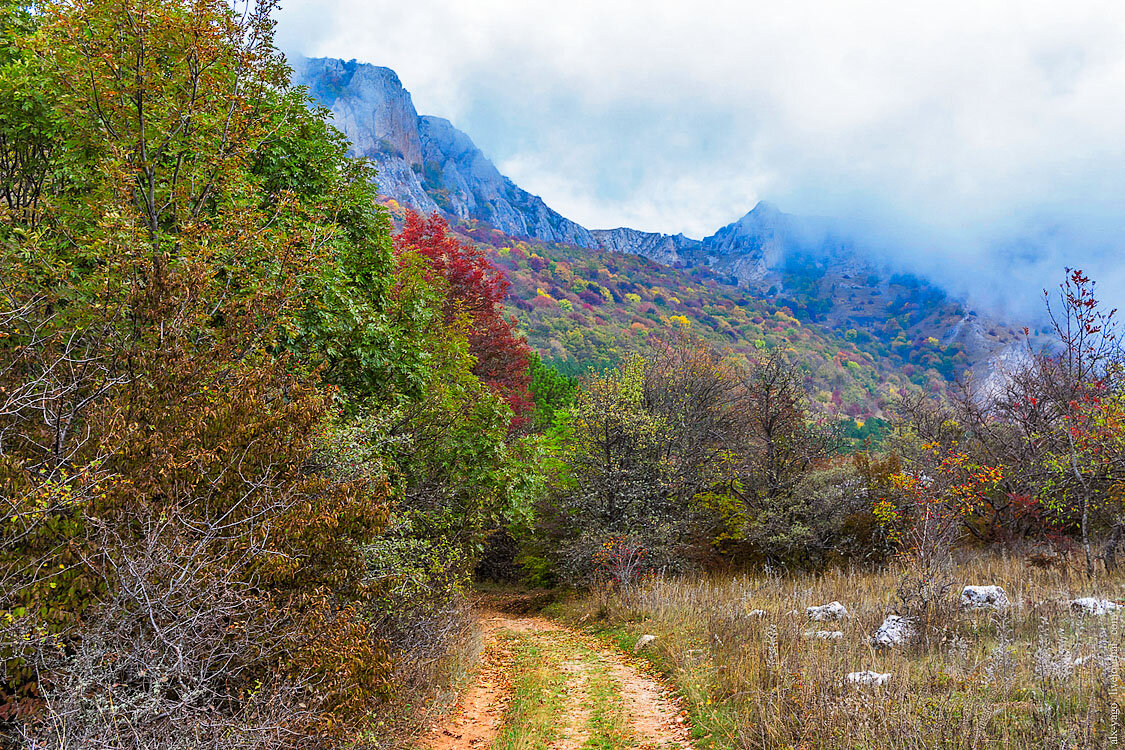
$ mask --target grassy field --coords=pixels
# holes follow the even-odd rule
[[[693,579],[653,579],[627,595],[609,592],[551,606],[549,614],[630,649],[642,633],[658,637],[643,653],[675,684],[690,708],[698,748],[903,748],[1110,748],[1120,741],[1122,619],[1125,614],[1086,616],[1072,612],[1067,600],[1090,594],[1118,601],[1125,597],[1125,575],[1091,582],[1068,569],[1035,569],[1021,558],[979,557],[957,563],[950,579],[954,584],[931,623],[906,646],[876,649],[868,637],[901,603],[896,594],[902,573],[845,571],[789,576],[747,575]],[[960,611],[956,601],[963,585],[1003,585],[1012,606],[1000,611]],[[839,622],[809,623],[804,608],[833,601],[843,602],[851,614]],[[887,683],[878,687],[849,685],[846,674],[866,670],[892,675]],[[811,633],[817,630],[843,631],[839,640],[820,640]]]

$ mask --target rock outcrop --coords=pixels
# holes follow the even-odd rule
[[[960,608],[965,609],[990,609],[999,610],[1011,607],[1010,602],[1003,588],[999,586],[986,585],[984,586],[965,586],[960,597]]]
[[[848,609],[838,601],[833,601],[828,604],[817,606],[811,606],[806,609],[806,614],[809,619],[813,621],[821,621],[840,620],[849,616]]]
[[[871,644],[877,647],[887,647],[905,645],[913,635],[914,627],[910,618],[897,615],[889,615],[871,637]]]

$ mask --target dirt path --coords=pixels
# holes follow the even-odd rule
[[[419,750],[488,750],[502,743],[503,750],[531,745],[533,738],[552,750],[581,750],[596,733],[601,741],[597,746],[617,749],[640,748],[647,750],[691,750],[689,734],[669,689],[637,669],[628,657],[591,639],[538,616],[522,617],[490,612],[481,617],[485,645],[478,674],[445,721],[421,738]]]

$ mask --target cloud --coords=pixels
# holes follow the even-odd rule
[[[990,273],[1053,279],[1063,262],[1118,271],[1125,189],[1125,2],[1094,0],[949,0],[943,3],[890,0],[751,2],[472,0],[290,2],[280,15],[279,39],[285,48],[307,54],[351,57],[395,68],[423,112],[448,117],[471,136],[502,170],[564,214],[592,227],[624,225],[701,236],[742,215],[757,199],[768,198],[790,212],[842,216],[877,233],[900,252],[923,257],[919,265],[941,265],[976,265]]]

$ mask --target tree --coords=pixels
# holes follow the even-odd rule
[[[819,521],[803,486],[815,467],[834,453],[834,437],[809,418],[801,374],[782,351],[772,348],[738,372],[738,396],[733,408],[741,420],[729,443],[735,465],[723,489],[725,494],[736,501],[738,509],[734,515],[735,530],[731,537],[739,544],[749,544],[752,553],[775,563],[795,562],[820,546]]]
[[[538,353],[532,351],[528,355],[529,359],[530,381],[529,390],[535,405],[535,426],[540,430],[547,430],[554,422],[556,413],[570,406],[578,386],[576,378],[566,376],[550,365],[543,362]]]
[[[667,419],[647,409],[644,398],[645,375],[643,358],[633,354],[618,368],[586,377],[573,403],[562,417],[561,451],[566,470],[541,512],[544,531],[554,542],[553,554],[568,579],[589,582],[596,572],[595,554],[613,539],[632,548],[644,548],[649,563],[659,566],[676,563],[685,515],[673,494],[670,473],[662,457],[671,436]]]
[[[304,98],[288,92],[287,71],[272,44],[268,2],[240,14],[223,2],[105,3],[42,3],[5,43],[4,82],[18,74],[52,96],[35,102],[48,126],[35,130],[10,116],[0,117],[0,147],[18,155],[19,169],[5,171],[0,246],[3,267],[0,342],[0,650],[6,662],[0,690],[3,732],[89,744],[262,746],[289,732],[312,736],[367,720],[359,706],[386,694],[390,670],[386,646],[358,615],[368,593],[361,550],[378,536],[387,522],[388,488],[384,475],[342,477],[327,465],[324,435],[331,432],[336,407],[308,351],[282,345],[298,325],[316,276],[343,243],[344,203],[363,215],[363,231],[379,225],[373,205],[350,200],[340,140],[322,139],[318,147],[335,157],[319,168],[322,191],[310,200],[274,179],[275,167],[254,171],[257,158],[287,127]]]
[[[493,267],[479,248],[459,241],[449,233],[448,225],[436,214],[425,219],[410,211],[395,241],[397,252],[411,250],[426,259],[433,273],[449,284],[445,310],[447,323],[463,319],[470,344],[470,351],[477,360],[473,373],[502,395],[512,409],[514,428],[526,422],[534,404],[528,390],[530,380],[527,343],[518,335],[515,321],[503,318],[502,305],[509,285],[503,274]]]

